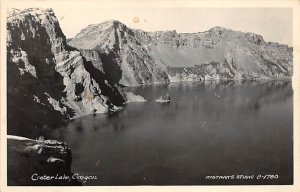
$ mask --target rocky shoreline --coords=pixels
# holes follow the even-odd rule
[[[219,27],[215,27],[208,31],[194,34],[177,33],[173,31],[145,32],[141,30],[129,28],[121,22],[112,20],[97,24],[90,25],[81,31],[73,38],[67,40],[52,9],[44,9],[32,8],[23,10],[13,9],[8,12],[7,23],[7,122],[9,135],[16,127],[20,127],[27,132],[30,128],[41,129],[52,129],[74,118],[96,113],[107,113],[120,110],[125,103],[132,102],[144,102],[142,97],[124,91],[123,86],[137,86],[164,83],[188,81],[193,80],[197,81],[225,79],[256,79],[265,78],[274,79],[291,77],[293,70],[293,48],[275,43],[265,42],[262,36],[250,33],[245,33]],[[8,152],[8,185],[18,186],[51,185],[81,185],[71,170],[72,157],[70,148],[64,143],[53,140],[35,140],[14,136],[9,136],[7,148]]]
[[[197,80],[196,81],[227,79],[231,80],[240,79],[269,79],[288,78],[292,76],[293,48],[283,45],[264,41],[263,37],[257,34],[240,32],[220,27],[215,27],[208,31],[196,33],[178,33],[174,31],[167,31],[147,32],[137,29],[131,29],[119,21],[111,20],[98,24],[92,24],[83,29],[73,38],[67,40],[52,9],[29,8],[23,10],[13,9],[8,11],[7,24],[7,85],[8,125],[9,129],[22,126],[25,130],[31,127],[47,127],[51,129],[57,127],[62,123],[81,116],[97,113],[106,113],[120,110],[124,104],[132,100],[125,92],[122,86],[136,86]]]

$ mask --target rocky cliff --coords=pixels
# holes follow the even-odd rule
[[[7,25],[7,74],[8,88],[7,92],[8,104],[8,131],[16,127],[41,126],[49,125],[53,128],[62,121],[79,116],[92,113],[101,113],[116,110],[127,101],[127,96],[121,89],[119,85],[131,86],[158,83],[166,83],[172,81],[182,81],[216,79],[247,79],[280,78],[291,77],[293,68],[292,47],[275,43],[265,42],[261,35],[250,33],[245,33],[219,27],[215,27],[208,31],[196,33],[178,33],[174,31],[145,32],[141,30],[132,29],[117,21],[112,20],[99,24],[93,24],[82,30],[74,38],[66,40],[53,11],[49,9],[29,9],[21,10],[13,9],[8,12]]]
[[[64,143],[54,140],[34,140],[22,137],[8,136],[7,145],[7,165],[8,171],[7,176],[8,186],[30,186],[43,185],[47,186],[52,185],[80,185],[80,183],[71,171],[71,164],[72,160],[70,148]]]
[[[79,116],[92,113],[101,113],[116,109],[125,102],[125,95],[119,86],[106,79],[105,74],[82,56],[80,52],[68,46],[64,35],[52,9],[31,9],[21,10],[14,9],[9,11],[7,21],[7,88],[8,118],[8,132],[16,127],[40,126],[50,125],[50,127],[54,127],[62,121]]]
[[[140,30],[127,28],[127,26],[117,21],[112,20],[100,24],[90,25],[81,31],[68,43],[72,46],[82,50],[89,56],[92,62],[117,82],[126,85],[137,85],[158,82],[194,80],[215,79],[259,79],[282,78],[291,77],[292,73],[292,64],[293,60],[291,47],[275,43],[265,42],[262,36],[251,33],[245,33],[220,27],[214,27],[208,31],[196,33],[178,33],[175,31],[169,31],[147,32]],[[117,68],[116,72],[109,72],[113,66]]]
[[[169,82],[166,72],[166,66],[161,62],[153,58],[146,49],[140,40],[136,38],[134,30],[129,28],[118,21],[111,20],[100,24],[90,25],[79,32],[69,43],[70,46],[80,49],[85,57],[89,58],[96,67],[103,71],[109,80],[114,83],[118,83],[127,86],[131,86],[149,84],[167,82]]]

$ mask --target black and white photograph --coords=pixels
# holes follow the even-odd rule
[[[95,7],[82,1],[68,7],[53,0],[51,6],[32,3],[9,4],[3,8],[5,34],[0,36],[6,50],[1,52],[6,58],[4,65],[5,80],[6,136],[6,186],[202,186],[222,186],[277,185],[291,186],[295,184],[295,170],[294,94],[292,81],[295,67],[294,60],[293,6],[240,7],[164,6],[131,6],[120,3],[102,7],[100,0]]]

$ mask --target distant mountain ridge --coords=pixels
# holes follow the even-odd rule
[[[141,30],[130,28],[118,21],[112,20],[99,24],[90,25],[84,29],[72,39],[67,39],[60,28],[59,23],[52,9],[29,8],[24,10],[12,9],[8,11],[7,22],[7,85],[8,127],[17,127],[42,127],[49,125],[54,128],[62,121],[89,114],[106,112],[118,110],[129,98],[119,85],[129,86],[150,85],[148,84],[214,79],[246,79],[277,78],[291,78],[293,66],[292,48],[285,45],[265,42],[260,35],[238,32],[220,27],[215,27],[208,31],[200,33],[178,33],[174,31],[145,32]]]
[[[135,39],[134,31],[118,21],[111,20],[98,25],[90,25],[86,28],[81,30],[81,32],[74,37],[69,43],[69,45],[78,49],[83,50],[82,53],[86,58],[91,60],[96,66],[101,66],[101,68],[108,78],[113,82],[128,86],[157,83],[162,83],[169,82],[166,72],[166,66],[160,62],[154,60],[136,38]]]
[[[113,78],[121,84],[129,86],[155,83],[160,82],[192,80],[219,79],[259,79],[282,78],[290,78],[292,75],[293,64],[292,48],[281,44],[269,42],[265,42],[262,36],[252,33],[246,33],[232,30],[217,26],[205,32],[193,33],[178,33],[175,31],[168,31],[146,32],[139,29],[131,29],[121,22],[114,20],[109,20],[99,24],[93,24],[81,30],[69,43],[69,45],[78,49],[82,50],[92,62],[99,67],[108,65],[115,66],[119,70],[118,74],[112,74],[110,68],[104,69],[104,73]],[[110,59],[107,60],[100,55],[104,54],[109,55]],[[194,68],[189,72],[183,68]],[[93,59],[93,54],[99,56]],[[201,67],[194,67],[204,65]]]

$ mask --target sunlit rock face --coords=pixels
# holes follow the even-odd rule
[[[101,65],[101,69],[106,75],[109,81],[127,86],[143,85],[148,84],[170,82],[166,73],[166,67],[163,63],[156,60],[152,57],[146,49],[147,49],[136,36],[134,30],[129,28],[125,25],[117,21],[111,20],[100,24],[90,25],[79,32],[69,43],[69,45],[78,49],[82,50],[83,54],[92,56],[91,61],[96,65]]]
[[[54,128],[62,121],[79,116],[94,113],[103,113],[109,110],[114,110],[125,102],[124,93],[117,84],[112,84],[105,78],[105,74],[94,66],[82,56],[80,52],[70,47],[66,43],[66,39],[60,27],[57,19],[52,9],[31,9],[21,10],[13,9],[8,12],[7,25],[7,77],[8,125],[12,130],[14,127],[21,126],[25,128],[28,126],[44,126],[49,125]]]
[[[208,31],[196,33],[178,33],[175,31],[169,31],[147,32],[141,30],[131,29],[125,25],[117,21],[112,20],[103,23],[91,25],[81,31],[68,43],[72,46],[85,51],[93,51],[95,56],[91,60],[97,65],[116,82],[126,85],[138,85],[158,82],[215,79],[256,79],[287,78],[291,77],[293,60],[291,47],[275,43],[265,42],[262,36],[251,33],[245,33],[220,27],[214,27]]]
[[[28,9],[22,10],[12,9],[8,11],[7,26],[7,60],[8,100],[8,123],[10,127],[41,126],[47,125],[54,126],[65,120],[92,113],[101,113],[118,109],[126,100],[126,95],[121,89],[119,85],[131,86],[182,81],[221,79],[256,79],[287,78],[291,77],[293,68],[292,48],[281,44],[265,42],[262,36],[251,33],[244,33],[220,27],[215,27],[208,31],[196,33],[178,33],[174,31],[145,32],[141,30],[131,29],[118,21],[112,20],[99,24],[93,24],[82,30],[74,38],[66,40],[52,9]]]

